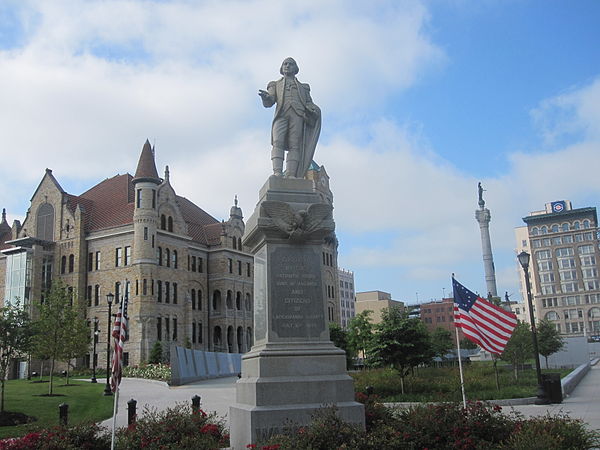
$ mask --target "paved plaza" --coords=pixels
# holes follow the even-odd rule
[[[124,378],[121,384],[119,400],[119,408],[117,416],[117,426],[125,426],[127,422],[127,401],[133,398],[138,401],[138,415],[142,412],[144,407],[163,409],[179,403],[191,404],[191,398],[195,395],[201,396],[201,408],[207,412],[214,411],[228,422],[229,406],[235,402],[235,383],[238,377],[230,377],[203,381],[183,386],[169,387],[166,383],[156,381]],[[512,408],[528,417],[544,415],[548,412],[552,414],[563,412],[574,418],[580,418],[594,429],[600,430],[600,364],[595,364],[575,389],[570,396],[566,397],[562,404],[544,405],[522,405],[502,408],[506,411]],[[108,419],[101,424],[110,428],[112,419]]]

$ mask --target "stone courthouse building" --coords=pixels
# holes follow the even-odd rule
[[[30,207],[22,224],[18,220],[9,226],[4,211],[0,225],[0,303],[11,302],[17,297],[35,317],[35,305],[43,301],[52,279],[61,279],[73,293],[73,297],[90,326],[90,336],[96,326],[99,333],[95,357],[100,368],[105,366],[108,310],[106,295],[115,294],[112,313],[118,308],[116,301],[128,293],[130,330],[124,353],[125,364],[137,364],[147,360],[155,341],[161,342],[166,355],[171,344],[218,352],[247,352],[253,343],[253,256],[243,249],[241,241],[245,227],[241,210],[235,201],[227,221],[219,221],[186,198],[177,195],[170,182],[168,166],[162,178],[158,175],[153,150],[147,140],[141,153],[135,175],[125,174],[106,179],[80,195],[73,195],[64,191],[49,168],[31,198]],[[338,241],[334,238],[323,243],[322,268],[329,321],[340,323],[340,316],[337,261]],[[307,174],[323,202],[333,203],[328,176],[323,166],[313,163]],[[92,349],[83,360],[83,365],[91,367]]]
[[[44,301],[44,293],[52,279],[61,279],[69,288],[89,323],[92,334],[96,318],[99,335],[96,358],[101,367],[105,364],[108,311],[107,294],[114,293],[113,315],[118,307],[115,303],[127,292],[129,299],[130,332],[124,355],[125,363],[136,364],[148,359],[150,351],[156,341],[162,342],[166,354],[171,343],[196,349],[224,352],[246,352],[252,344],[253,274],[253,257],[242,248],[241,241],[245,226],[237,198],[227,221],[219,221],[186,198],[177,195],[170,182],[168,166],[162,179],[158,176],[153,150],[147,140],[141,153],[135,175],[125,174],[106,179],[80,195],[72,195],[63,190],[51,170],[47,170],[31,199],[31,205],[22,224],[17,221],[10,227],[3,213],[0,229],[0,299],[4,302],[17,298],[35,315],[34,304]],[[90,366],[91,354],[83,361]]]

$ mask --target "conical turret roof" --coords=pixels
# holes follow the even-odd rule
[[[147,139],[143,147],[139,160],[133,181],[134,184],[141,181],[152,181],[159,185],[161,181],[158,175],[155,162],[154,153],[148,140]]]

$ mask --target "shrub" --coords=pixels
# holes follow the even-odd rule
[[[518,423],[513,434],[503,444],[501,448],[515,450],[519,449],[544,450],[551,450],[572,449],[574,450],[595,448],[600,446],[600,433],[597,431],[590,431],[580,419],[575,419],[571,418],[565,414],[559,414],[551,417],[548,413],[546,416],[531,418],[525,421]]]
[[[93,423],[88,424],[81,424],[70,427],[56,427],[35,432],[32,432],[20,438],[3,439],[0,443],[0,450],[27,450],[31,449],[42,450],[76,450],[80,449],[93,450],[102,450],[110,448],[110,436],[105,429]]]
[[[192,413],[187,405],[180,404],[174,407],[160,412],[148,409],[144,410],[143,415],[134,425],[119,430],[117,437],[116,447],[120,449],[160,448],[165,449],[209,449],[227,447],[229,443],[229,435],[225,433],[223,422],[216,417],[215,413],[207,414],[201,410]]]
[[[307,427],[288,426],[286,436],[275,436],[265,443],[271,446],[280,445],[281,450],[354,449],[359,450],[428,449],[453,449],[472,450],[481,449],[526,450],[547,449],[552,450],[589,449],[600,444],[597,432],[587,430],[582,422],[565,416],[547,416],[540,418],[524,419],[516,413],[504,414],[501,407],[481,402],[469,403],[465,409],[461,403],[449,403],[424,405],[391,413],[379,409],[384,408],[373,399],[363,395],[357,398],[365,402],[366,414],[372,413],[373,417],[366,433],[342,421],[334,408],[330,408],[315,416],[312,423]],[[265,448],[257,444],[256,449]]]

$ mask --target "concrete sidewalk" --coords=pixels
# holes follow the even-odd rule
[[[120,388],[117,422],[118,427],[125,426],[127,422],[127,401],[133,398],[137,401],[137,411],[139,416],[143,412],[144,406],[161,410],[179,403],[185,403],[191,405],[191,398],[195,395],[201,396],[201,408],[208,413],[214,411],[228,423],[229,406],[235,402],[235,383],[238,377],[231,377],[203,381],[183,386],[169,387],[166,383],[142,379],[123,379]],[[506,413],[512,409],[521,413],[527,417],[544,415],[548,412],[553,415],[562,412],[572,417],[581,419],[593,429],[600,430],[600,364],[595,364],[582,380],[569,397],[565,398],[562,404],[505,406],[502,408]],[[112,419],[108,419],[101,424],[107,427],[112,427]]]
[[[554,415],[562,412],[573,418],[579,418],[589,425],[591,429],[600,430],[600,364],[596,363],[589,371],[573,391],[570,396],[566,397],[561,404],[543,405],[523,405],[508,407],[503,407],[504,412],[513,409],[528,417],[544,415],[547,413]]]
[[[201,398],[201,408],[208,413],[215,411],[220,417],[225,418],[228,426],[229,406],[235,402],[235,384],[237,377],[206,380],[188,385],[170,387],[164,382],[143,379],[123,378],[120,387],[116,427],[127,426],[127,402],[131,399],[137,400],[137,413],[139,417],[145,408],[154,408],[158,410],[162,410],[180,403],[191,405],[191,398],[198,394]],[[107,427],[112,427],[112,418],[104,421],[101,425]]]

